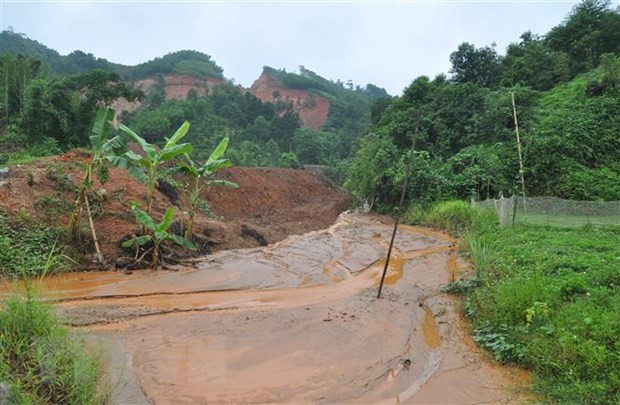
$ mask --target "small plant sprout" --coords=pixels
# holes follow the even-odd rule
[[[150,215],[152,210],[153,196],[154,189],[158,182],[164,175],[163,165],[168,162],[182,155],[189,154],[192,150],[192,145],[188,143],[178,143],[187,133],[190,126],[189,122],[185,121],[173,135],[170,139],[166,138],[166,145],[160,150],[154,145],[149,143],[129,128],[121,124],[118,128],[129,135],[131,139],[138,143],[146,155],[143,157],[133,151],[128,151],[121,155],[113,157],[111,160],[115,166],[127,168],[133,177],[147,186],[146,207],[146,213]]]
[[[89,225],[96,251],[96,258],[98,262],[103,263],[104,259],[100,249],[97,236],[92,217],[88,196],[88,192],[92,187],[95,174],[102,184],[106,182],[108,177],[108,172],[106,164],[106,160],[115,155],[115,151],[123,147],[124,143],[119,135],[108,139],[112,126],[111,122],[115,115],[115,110],[105,107],[100,107],[97,112],[91,134],[90,139],[93,154],[91,159],[86,165],[84,177],[76,199],[69,226],[69,237],[73,237],[79,227],[80,220],[82,209],[82,203],[86,208],[88,217]]]
[[[161,222],[157,224],[148,213],[140,209],[135,202],[132,206],[132,211],[138,223],[146,229],[148,233],[140,236],[136,236],[129,240],[123,243],[123,247],[142,246],[152,242],[152,265],[155,269],[160,262],[160,250],[163,243],[169,240],[189,250],[196,250],[197,246],[192,242],[178,235],[168,232],[173,220],[174,210],[171,206],[167,209]]]
[[[185,154],[185,160],[179,164],[181,172],[192,178],[192,185],[189,193],[190,203],[189,220],[186,228],[185,239],[192,240],[194,220],[195,216],[200,200],[200,195],[205,186],[212,184],[237,188],[240,186],[233,182],[216,179],[210,179],[216,172],[225,168],[232,166],[232,162],[226,158],[222,158],[228,145],[229,138],[225,137],[211,154],[206,162],[201,167],[190,158],[189,154]],[[205,183],[205,178],[209,179]]]

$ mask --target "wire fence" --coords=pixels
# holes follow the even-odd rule
[[[501,226],[509,226],[517,224],[554,225],[572,227],[587,225],[620,225],[620,201],[606,201],[608,202],[566,200],[554,197],[519,197],[515,196],[508,198],[491,199],[471,203],[477,206],[496,210]]]

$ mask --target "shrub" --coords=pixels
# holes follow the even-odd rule
[[[436,203],[429,210],[425,210],[417,206],[413,206],[406,214],[405,219],[407,223],[417,223],[444,230],[456,235],[464,235],[467,231],[485,232],[494,229],[498,222],[495,212],[473,207],[467,202],[458,200]]]

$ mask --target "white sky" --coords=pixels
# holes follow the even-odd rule
[[[450,70],[449,55],[462,42],[469,41],[480,47],[496,42],[498,51],[502,53],[510,42],[517,42],[520,34],[528,30],[541,35],[562,21],[577,1],[404,1],[394,2],[346,1],[264,2],[148,1],[34,1],[0,0],[0,25],[3,30],[9,27],[64,54],[79,49],[114,62],[133,65],[176,50],[193,49],[209,54],[223,69],[226,76],[245,86],[250,86],[266,65],[291,71],[302,65],[329,79],[353,80],[355,84],[373,83],[385,88],[392,94],[400,94],[413,78],[422,75],[432,76]]]

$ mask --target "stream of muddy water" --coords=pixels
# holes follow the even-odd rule
[[[399,229],[382,299],[375,298],[391,228],[382,218],[345,212],[330,229],[289,238],[264,248],[224,251],[167,271],[142,271],[127,275],[119,273],[74,273],[46,278],[42,290],[45,298],[56,302],[57,311],[67,322],[84,332],[92,345],[102,346],[111,385],[113,402],[122,404],[243,403],[504,403],[523,401],[518,389],[523,374],[486,361],[468,337],[455,300],[439,292],[440,287],[457,277],[459,264],[451,237],[427,229],[403,226]]]

